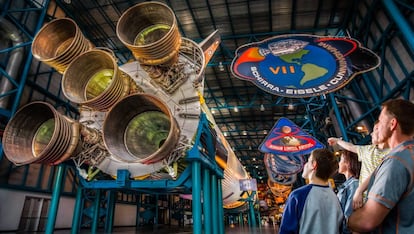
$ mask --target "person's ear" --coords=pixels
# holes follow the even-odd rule
[[[312,169],[316,170],[317,166],[317,162],[315,161],[313,161],[312,164]]]
[[[391,131],[395,130],[398,125],[398,120],[396,118],[392,118],[390,121],[390,127]]]

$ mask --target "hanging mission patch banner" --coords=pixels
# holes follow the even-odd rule
[[[310,97],[328,93],[339,89],[346,85],[357,74],[369,71],[379,66],[380,62],[380,58],[370,50],[364,47],[355,39],[344,37],[326,37],[303,34],[293,34],[277,36],[257,43],[246,44],[236,50],[236,55],[231,64],[231,71],[237,78],[249,81],[265,91],[275,95],[296,98]]]
[[[285,155],[300,154],[304,155],[310,153],[313,149],[320,148],[325,148],[325,146],[312,136],[305,132],[299,127],[288,119],[283,117],[276,122],[276,123],[270,132],[266,137],[259,147],[259,151],[266,153]]]

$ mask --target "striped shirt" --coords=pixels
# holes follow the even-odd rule
[[[361,184],[366,178],[370,177],[370,176],[375,169],[382,161],[385,155],[390,151],[388,148],[383,150],[379,149],[374,145],[356,145],[357,149],[358,160],[361,161],[361,169],[359,179],[359,184]]]

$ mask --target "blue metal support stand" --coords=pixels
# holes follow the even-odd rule
[[[250,216],[251,218],[251,227],[255,227],[257,226],[256,221],[254,209],[254,196],[256,192],[254,190],[249,196],[248,200]]]
[[[249,206],[248,220],[249,226],[250,227],[255,227],[257,226],[256,221],[255,213],[254,209],[254,205],[255,199],[254,199],[256,192],[257,191],[247,192],[249,191],[244,191],[241,196],[245,193],[249,196],[246,198],[240,199],[240,201],[247,201]]]
[[[193,184],[192,193],[192,207],[193,223],[194,233],[197,234],[201,234],[202,227],[202,223],[201,196],[201,176],[200,178],[201,171],[201,167],[200,162],[196,161],[192,163],[192,186]]]
[[[82,210],[82,196],[83,188],[80,186],[78,186],[76,195],[76,199],[75,204],[73,217],[72,224],[71,234],[75,234],[79,232],[81,214]]]
[[[116,191],[110,190],[112,191],[108,191],[107,204],[107,214],[105,218],[105,233],[112,233],[113,229],[114,216],[115,210],[115,199]]]
[[[215,154],[214,139],[211,133],[208,122],[205,115],[203,113],[200,119],[199,130],[195,139],[195,144],[188,152],[187,160],[191,162],[193,187],[192,189],[193,205],[193,217],[194,221],[193,228],[193,233],[202,233],[201,219],[202,215],[201,208],[201,186],[196,185],[196,181],[201,184],[201,166],[205,169],[211,171],[211,202],[212,206],[211,219],[213,222],[213,233],[216,234],[220,233],[219,230],[220,224],[215,222],[221,213],[224,217],[224,212],[220,213],[219,210],[223,210],[222,201],[222,197],[218,192],[218,188],[219,186],[221,192],[221,182],[218,186],[218,181],[217,178],[224,178],[223,170],[218,166],[215,160]],[[206,213],[204,213],[204,217],[206,220]],[[201,151],[200,147],[205,149]],[[201,164],[195,163],[200,162]],[[207,178],[206,181],[208,183]]]
[[[98,229],[103,220],[105,233],[111,233],[113,229],[113,225],[115,208],[116,190],[112,190],[106,191],[98,189],[90,189],[84,188],[81,184],[77,188],[72,225],[71,234],[76,234],[81,231],[81,227],[90,226],[91,228],[91,233],[99,233]],[[89,200],[88,204],[92,202],[92,205],[87,208],[83,206],[88,203],[84,200]],[[87,198],[94,198],[92,200]],[[82,219],[87,218],[84,220]]]
[[[65,165],[63,164],[59,164],[61,165],[57,166],[57,170],[53,191],[52,196],[51,205],[49,209],[48,217],[46,227],[45,233],[47,234],[51,234],[53,233],[56,220],[56,217],[58,209],[60,198],[61,191],[65,169]]]
[[[100,202],[100,198],[101,190],[99,189],[97,190],[95,190],[95,197],[93,209],[93,214],[92,223],[91,232],[94,234],[97,232],[99,223],[99,218]]]
[[[218,196],[212,196],[212,216],[217,218],[213,218],[213,224],[212,222],[213,228],[213,233],[218,233],[218,218],[217,220],[218,214],[218,209],[219,209],[218,205],[213,205],[218,203]],[[217,194],[217,176],[213,174],[211,177],[211,194]]]
[[[222,179],[218,179],[217,182],[217,194],[218,200],[217,204],[218,210],[218,216],[219,226],[218,224],[219,232],[217,233],[224,234],[224,211],[222,207],[223,207],[223,200],[220,198],[224,197],[222,195]]]
[[[210,186],[211,188],[210,177],[210,171],[205,168],[203,170],[203,200],[204,220],[204,229],[205,233],[211,233],[212,218],[211,213],[211,191]]]

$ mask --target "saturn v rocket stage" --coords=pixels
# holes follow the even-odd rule
[[[240,201],[239,179],[249,179],[248,175],[214,121],[211,114],[203,100],[204,74],[205,66],[220,42],[216,32],[199,44],[180,36],[174,14],[168,6],[155,2],[145,2],[129,8],[120,18],[116,28],[118,37],[132,53],[136,60],[119,66],[113,53],[108,49],[95,47],[82,34],[73,20],[65,18],[53,20],[42,28],[35,37],[32,46],[33,55],[38,59],[53,67],[63,75],[61,81],[63,93],[71,102],[79,104],[80,116],[78,120],[71,119],[61,114],[50,104],[37,101],[23,106],[7,124],[3,138],[3,146],[6,157],[17,166],[33,163],[56,165],[72,159],[82,177],[90,181],[98,170],[116,178],[118,170],[128,170],[133,179],[144,180],[166,171],[173,180],[178,176],[177,164],[185,164],[186,153],[194,144],[194,138],[197,132],[201,115],[205,114],[210,123],[211,131],[215,138],[216,162],[224,171],[224,178],[222,182],[224,208],[237,208],[245,203]]]

